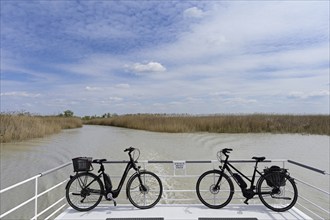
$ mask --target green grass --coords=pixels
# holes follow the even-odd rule
[[[63,129],[68,129],[73,128],[82,127],[82,122],[80,118],[72,117],[45,116],[34,116],[27,114],[11,114],[0,114],[0,133],[1,137],[0,142],[2,143],[16,141],[21,141],[33,138],[42,137],[59,132]]]
[[[84,121],[84,124],[97,125],[105,125],[144,130],[160,132],[180,133],[181,132],[201,132],[224,133],[298,133],[309,134],[330,135],[330,115],[287,115],[265,114],[237,115],[218,115],[200,116],[178,115],[160,115],[138,114],[136,115],[126,115],[107,118],[100,118]]]

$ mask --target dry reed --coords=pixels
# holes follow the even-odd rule
[[[89,120],[84,122],[86,124],[101,125],[105,125],[152,131],[161,132],[169,132],[173,133],[184,132],[201,132],[224,133],[298,133],[311,134],[330,135],[330,115],[272,115],[262,114],[240,115],[211,115],[207,116],[171,115],[161,115],[139,114],[137,115],[126,115],[107,118],[101,118]]]
[[[71,117],[67,118],[66,117],[48,116],[33,116],[26,114],[0,114],[0,136],[1,134],[0,141],[2,143],[14,141],[20,141],[33,138],[42,137],[59,132],[63,129],[68,129],[73,128],[82,127],[82,122],[80,118]]]

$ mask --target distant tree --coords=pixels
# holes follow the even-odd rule
[[[69,110],[65,110],[67,111],[64,111],[64,117],[73,117],[74,114],[73,111]]]
[[[85,116],[81,119],[86,120],[90,120],[92,118],[89,116]]]

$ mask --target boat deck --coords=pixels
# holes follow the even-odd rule
[[[262,205],[229,205],[221,209],[211,209],[201,205],[158,205],[153,208],[144,210],[138,209],[130,205],[119,205],[115,207],[109,204],[109,206],[99,206],[88,212],[79,212],[71,208],[67,209],[56,218],[56,220],[73,220],[77,219],[110,220],[134,220],[146,219],[161,220],[161,219],[168,220],[210,220],[208,219],[217,220],[232,220],[236,219],[245,220],[257,220],[255,219],[264,220],[274,220],[311,219],[311,218],[296,208],[293,208],[285,212],[275,212],[268,209]]]

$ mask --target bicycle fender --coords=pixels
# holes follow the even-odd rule
[[[70,179],[67,183],[65,187],[65,189],[67,189],[71,180],[75,177],[70,175]]]

